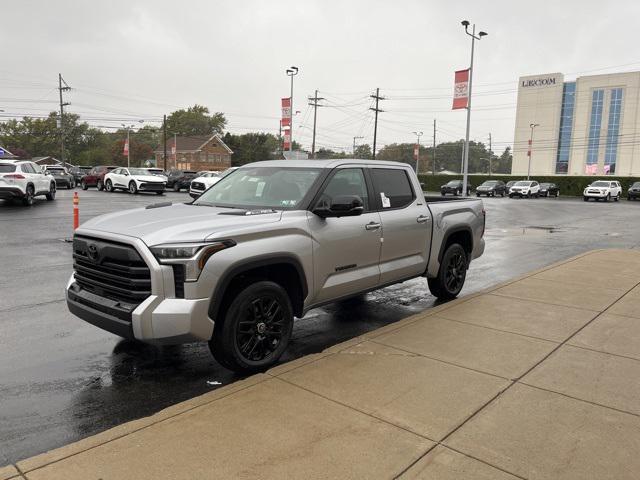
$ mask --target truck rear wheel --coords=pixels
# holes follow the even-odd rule
[[[460,244],[454,243],[447,247],[441,262],[437,277],[433,278],[428,278],[428,284],[430,292],[439,299],[446,300],[455,298],[460,292],[463,287],[465,281],[468,262],[467,259],[467,253]]]
[[[212,354],[222,366],[239,373],[253,373],[266,370],[275,364],[286,349],[291,338],[293,326],[293,310],[289,296],[279,284],[269,281],[258,281],[243,289],[231,302],[223,315],[221,321],[216,321],[213,337],[209,343]]]

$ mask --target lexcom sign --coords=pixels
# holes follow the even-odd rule
[[[530,87],[540,87],[556,85],[556,77],[547,77],[549,78],[544,78],[524,80],[521,81],[521,85],[523,88]]]

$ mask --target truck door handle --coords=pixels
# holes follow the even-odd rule
[[[365,225],[365,227],[366,230],[375,230],[380,228],[381,226],[381,224],[379,223],[371,222]]]
[[[418,216],[417,219],[416,219],[418,223],[423,223],[427,222],[430,218],[429,216],[425,215],[422,215]]]

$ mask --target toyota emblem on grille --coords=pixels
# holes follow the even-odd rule
[[[94,244],[89,244],[87,250],[88,257],[95,262],[98,258],[98,247]]]

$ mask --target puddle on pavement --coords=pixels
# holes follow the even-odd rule
[[[563,233],[570,229],[568,227],[542,226],[526,226],[522,227],[503,229],[495,229],[487,230],[486,235],[491,236],[542,236],[557,233]]]

